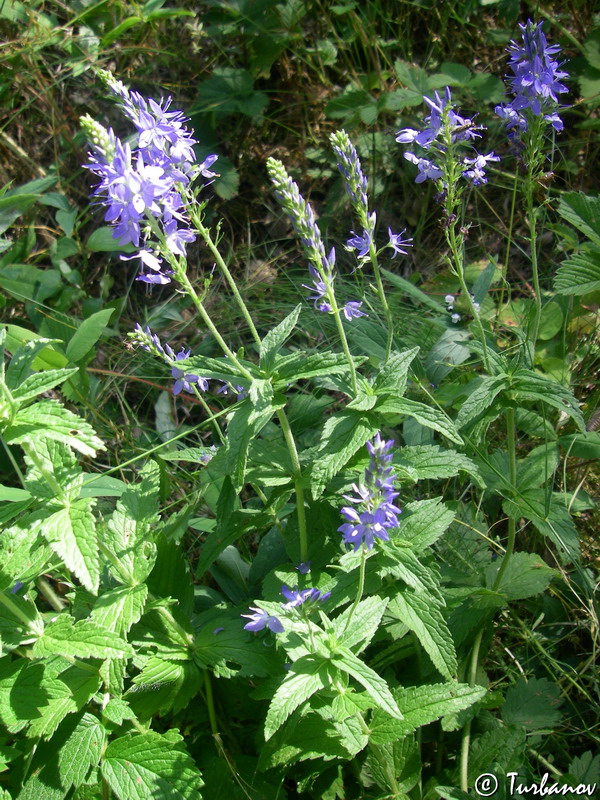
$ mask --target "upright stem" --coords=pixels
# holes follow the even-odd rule
[[[528,222],[531,253],[531,262],[532,274],[535,296],[535,312],[533,328],[531,332],[531,338],[532,360],[535,354],[535,347],[539,331],[542,309],[542,302],[539,279],[537,245],[537,230],[533,192],[534,186],[534,182],[531,168],[529,167],[525,184],[526,204]]]
[[[460,787],[464,792],[468,792],[468,772],[470,743],[471,723],[470,719],[465,725],[463,729],[461,748],[460,771]],[[476,679],[479,655],[484,629],[482,627],[477,634],[473,646],[469,676],[469,685],[474,687]]]
[[[384,311],[387,327],[387,336],[385,362],[389,359],[393,341],[393,322],[390,309],[388,304],[383,285],[377,257],[377,251],[372,240],[369,247],[369,252],[377,287],[377,292]]]
[[[217,246],[213,240],[209,229],[204,225],[200,216],[201,215],[190,209],[191,217],[197,230],[204,240],[214,257],[217,265],[225,277],[237,303],[248,325],[252,335],[256,343],[260,344],[261,340],[248,309],[238,289],[235,281]]]
[[[307,561],[308,555],[308,542],[306,520],[304,502],[304,488],[302,484],[302,480],[301,467],[295,442],[288,419],[283,409],[278,409],[277,414],[290,456],[292,464],[294,485],[296,497],[297,515],[299,532],[300,548],[300,561],[303,562]]]
[[[364,589],[366,568],[366,555],[367,551],[365,547],[362,547],[361,560],[359,574],[359,579],[356,596],[348,616],[344,630],[347,630],[353,615],[362,597]]]
[[[506,409],[507,440],[509,479],[512,492],[516,491],[517,479],[516,440],[515,412],[514,408],[510,407]],[[516,522],[514,516],[509,516],[508,521],[508,534],[506,550],[491,590],[496,591],[501,585],[502,579],[514,550],[516,534]]]
[[[209,716],[211,731],[213,735],[219,735],[214,704],[214,700],[209,670],[205,669],[204,672],[204,680],[206,699],[207,708]]]

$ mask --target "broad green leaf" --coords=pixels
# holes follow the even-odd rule
[[[322,494],[327,484],[362,446],[378,432],[379,426],[375,418],[369,414],[348,410],[334,415],[328,418],[323,427],[320,444],[315,460],[310,469],[311,488],[315,499]]]
[[[408,792],[418,783],[421,775],[421,766],[420,748],[411,734],[393,742],[381,745],[369,744],[367,754],[366,765],[370,774],[378,786],[385,792],[383,796],[387,798],[392,797],[396,800],[409,800]]]
[[[5,232],[13,223],[17,219],[25,213],[39,198],[37,194],[23,194],[15,196],[5,196],[0,198],[0,234]]]
[[[93,231],[86,242],[86,249],[90,252],[130,252],[134,249],[130,246],[125,246],[121,245],[118,238],[114,236],[114,228],[109,226],[102,226]]]
[[[280,658],[274,648],[266,647],[260,639],[244,630],[240,623],[239,608],[237,611],[213,610],[205,612],[197,617],[199,630],[194,643],[194,657],[203,667],[208,668],[218,677],[266,677],[277,673],[281,664]],[[243,614],[248,610],[244,607]]]
[[[269,331],[263,339],[259,347],[260,367],[270,373],[277,353],[291,334],[298,320],[302,308],[302,304],[298,304],[292,312],[280,323]]]
[[[133,648],[117,634],[87,619],[76,622],[68,615],[63,613],[53,622],[47,625],[42,636],[38,638],[33,647],[33,654],[37,659],[53,655],[68,656],[79,658],[130,658],[133,654]]]
[[[114,575],[123,583],[134,585],[145,580],[154,565],[156,548],[152,538],[152,531],[158,520],[159,469],[155,463],[149,461],[141,472],[141,481],[128,487],[117,503],[116,508],[108,522],[105,537],[106,544],[117,558],[118,563],[110,563],[110,568]]]
[[[454,518],[454,512],[449,509],[441,502],[441,498],[431,498],[427,500],[411,502],[404,507],[397,535],[399,539],[409,542],[412,550],[417,553],[435,542],[449,526]]]
[[[2,592],[0,606],[0,640],[6,650],[13,649],[23,644],[29,644],[44,631],[43,621],[34,603],[29,599],[10,592]]]
[[[20,385],[12,391],[13,396],[20,404],[32,399],[42,393],[48,391],[66,380],[77,371],[77,367],[68,369],[49,370],[28,376]]]
[[[514,685],[508,689],[502,711],[502,717],[505,723],[509,725],[523,726],[526,730],[538,730],[556,727],[562,715],[558,708],[562,702],[560,686],[544,678],[531,678],[527,680],[522,678]]]
[[[202,675],[196,664],[186,660],[172,661],[152,656],[144,665],[143,669],[133,680],[133,684],[125,695],[137,717],[143,719],[149,719],[158,713],[164,714],[168,712],[176,713],[186,707],[197,693],[202,683]]]
[[[8,366],[7,373],[11,372],[11,381],[16,385],[28,375],[30,370],[40,370],[66,367],[67,363],[66,357],[47,343],[55,340],[46,340],[38,334],[16,325],[9,324],[5,326],[6,334],[6,348],[14,354],[13,358]],[[19,352],[20,348],[26,347],[30,343],[35,343],[39,341],[44,342],[43,346],[35,348],[37,354],[31,360],[25,348],[25,353]]]
[[[322,353],[307,353],[303,351],[298,351],[291,354],[276,357],[273,369],[274,377],[274,385],[278,388],[284,388],[291,383],[299,380],[324,375],[343,374],[349,371],[348,361],[343,353],[326,352]],[[353,363],[357,366],[364,362],[364,358],[359,359],[355,358]]]
[[[150,731],[142,734],[136,733],[124,736],[110,742],[104,754],[101,766],[102,775],[119,800],[200,800],[201,796],[199,790],[203,784],[200,774],[191,758],[182,746],[182,738],[175,730],[163,735]]]
[[[469,785],[472,785],[478,776],[493,769],[495,775],[503,775],[511,771],[518,771],[520,766],[524,763],[524,756],[526,739],[524,730],[510,726],[495,727],[472,740],[469,764]]]
[[[563,295],[583,295],[600,289],[600,250],[591,247],[586,251],[574,254],[562,262],[556,273],[554,286],[557,293]]]
[[[403,716],[402,720],[392,719],[377,709],[369,726],[370,730],[369,741],[375,744],[383,744],[394,741],[450,713],[455,713],[471,706],[485,695],[487,690],[483,687],[451,682],[447,683],[418,686],[394,689],[392,693]]]
[[[44,572],[51,561],[55,559],[50,547],[42,542],[36,531],[36,526],[39,521],[39,511],[31,515],[24,514],[20,515],[18,524],[4,529],[0,538],[0,590],[9,589],[19,581],[25,583],[36,578]]]
[[[359,648],[354,652],[359,653],[367,647],[377,630],[387,605],[387,598],[369,597],[362,600],[356,607],[350,606],[338,617],[333,622],[334,633],[340,644],[349,649],[360,643]]]
[[[141,583],[132,587],[128,586],[112,589],[104,592],[97,598],[89,618],[93,623],[122,637],[126,636],[133,624],[139,621],[143,613],[148,592],[147,584]]]
[[[388,360],[384,361],[376,375],[373,387],[376,394],[381,395],[391,395],[397,398],[402,396],[406,387],[408,371],[411,363],[417,355],[420,348],[416,347],[410,350],[402,352],[392,352]]]
[[[558,206],[558,213],[597,245],[600,245],[600,198],[596,196],[588,196],[581,192],[567,192],[561,196]]]
[[[269,740],[291,714],[302,704],[314,694],[325,686],[327,681],[324,661],[312,655],[306,655],[293,663],[287,675],[274,694],[266,716],[264,732],[265,740]]]
[[[349,749],[345,740],[340,734],[339,728],[329,721],[325,720],[319,715],[312,713],[305,716],[296,714],[289,721],[285,728],[277,733],[262,747],[260,752],[259,769],[263,770],[275,767],[288,767],[292,764],[305,760],[323,758],[327,760],[338,758],[349,760],[358,752]]]
[[[48,690],[44,685],[44,666],[40,663],[32,663],[28,660],[21,658],[13,660],[9,657],[4,657],[0,662],[0,720],[9,732],[16,733],[41,714],[40,709],[48,704],[49,696]]]
[[[411,588],[418,592],[430,592],[441,601],[442,597],[437,576],[432,570],[421,563],[412,548],[401,546],[393,540],[389,543],[383,543],[377,560],[378,574],[382,577],[390,575],[405,582]]]
[[[444,330],[438,340],[427,354],[425,364],[428,378],[433,383],[437,385],[457,366],[461,364],[469,358],[470,350],[463,344],[470,339],[470,331],[459,328],[449,328]]]
[[[402,719],[402,715],[394,699],[386,682],[347,648],[342,647],[337,649],[332,653],[331,660],[334,665],[354,678],[368,693],[379,707],[396,719]]]
[[[53,734],[67,715],[81,710],[98,691],[100,684],[100,679],[98,674],[80,669],[76,666],[72,666],[53,678],[44,682],[44,686],[47,690],[50,698],[46,704],[38,709],[38,713],[29,726],[28,735],[32,737],[42,736],[48,738]]]
[[[90,769],[98,764],[105,745],[107,736],[106,731],[98,718],[90,713],[84,713],[74,729],[60,748],[58,755],[58,767],[61,783],[66,789],[72,786],[77,787],[84,783]]]
[[[455,443],[462,445],[463,441],[451,419],[443,412],[419,402],[405,398],[387,398],[375,408],[375,412],[385,418],[400,415],[413,418],[423,426],[437,431]]]
[[[587,459],[600,459],[600,432],[596,431],[594,432],[590,431],[588,432],[561,436],[558,441],[560,445],[564,450],[566,456]]]
[[[85,356],[89,352],[99,339],[115,310],[111,308],[100,310],[81,322],[74,334],[66,346],[66,356],[72,362],[77,362]]]
[[[547,565],[541,557],[534,553],[514,552],[502,577],[501,584],[494,590],[505,594],[509,600],[519,600],[540,594],[546,589],[553,578],[558,576],[558,572]],[[486,587],[493,588],[497,574],[506,556],[502,556],[486,568]]]
[[[385,269],[381,269],[382,275],[394,286],[402,290],[419,303],[427,306],[439,314],[446,315],[446,310],[445,306],[431,297],[409,281],[390,271]]]
[[[507,388],[507,375],[498,375],[493,377],[488,377],[481,379],[476,379],[471,383],[476,384],[474,389],[466,399],[460,409],[456,419],[456,426],[460,429],[472,423],[486,412],[493,404],[495,399],[500,392]]]
[[[563,502],[553,496],[548,500],[543,490],[534,490],[529,490],[513,500],[504,499],[503,509],[507,515],[517,520],[522,517],[529,519],[537,530],[552,541],[557,548],[561,562],[566,564],[579,561],[580,557],[578,533],[572,518]]]
[[[585,423],[577,401],[571,392],[556,381],[541,375],[531,370],[519,369],[513,374],[511,383],[513,391],[520,400],[525,400],[547,404],[556,408],[572,417],[581,431],[585,431]]]
[[[518,462],[517,471],[517,486],[521,492],[530,488],[542,486],[552,479],[559,463],[560,455],[558,444],[555,442],[550,442],[532,449],[525,458]]]
[[[42,534],[51,547],[88,590],[95,594],[99,585],[99,554],[95,520],[92,510],[95,501],[89,497],[73,502],[67,507],[54,512],[43,521],[40,528]]]
[[[25,452],[25,461],[28,467],[25,484],[31,495],[48,500],[57,499],[56,483],[69,501],[77,500],[83,480],[82,471],[74,454],[65,444],[49,439],[42,439],[33,445],[27,445]],[[50,483],[47,477],[51,476]]]
[[[200,466],[206,464],[213,457],[215,450],[210,447],[205,447],[196,446],[192,447],[186,447],[176,450],[167,452],[160,450],[157,455],[163,460],[176,462],[179,461],[193,462]]]
[[[481,487],[483,486],[482,478],[475,463],[465,455],[449,449],[445,449],[435,445],[421,445],[399,448],[394,455],[394,465],[402,476],[403,471],[414,482],[427,479],[437,480],[457,476],[460,471],[465,472],[473,478],[475,483]]]
[[[29,407],[20,410],[15,417],[14,422],[4,434],[5,441],[17,444],[27,440],[34,442],[40,437],[52,439],[63,443],[87,456],[94,456],[97,450],[105,449],[103,444],[91,426],[83,419],[62,406],[57,401],[43,400]]]
[[[436,668],[447,679],[452,680],[457,670],[457,661],[452,637],[440,609],[440,601],[429,593],[419,593],[408,590],[395,593],[387,607],[401,622],[414,632]]]

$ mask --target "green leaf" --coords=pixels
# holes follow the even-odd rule
[[[60,748],[58,756],[58,767],[61,783],[66,789],[72,786],[77,787],[84,783],[90,769],[98,764],[106,742],[106,731],[96,716],[90,713],[84,713],[74,729]]]
[[[128,487],[121,497],[112,516],[108,522],[105,537],[106,544],[117,557],[118,564],[111,563],[110,568],[114,575],[123,583],[134,585],[145,580],[154,565],[156,549],[153,539],[152,531],[158,520],[159,468],[154,462],[148,462],[141,473],[141,481]]]
[[[10,657],[4,657],[0,662],[0,719],[9,732],[16,733],[22,729],[30,722],[40,716],[40,709],[48,703],[49,695],[47,688],[43,685],[44,667],[41,663],[34,664],[22,658],[12,661]]]
[[[274,733],[281,727],[294,710],[327,684],[326,672],[323,660],[311,655],[307,655],[300,658],[292,664],[288,673],[276,691],[271,702],[266,716],[264,732],[265,740],[269,740]]]
[[[87,498],[73,502],[67,507],[53,513],[44,520],[40,528],[41,533],[69,570],[74,573],[86,588],[95,594],[99,585],[99,554],[95,519],[91,510],[95,502],[92,498]]]
[[[518,600],[541,594],[548,586],[553,578],[559,576],[558,572],[547,565],[541,557],[534,553],[514,552],[502,577],[502,581],[495,591],[504,593],[509,600]],[[499,570],[506,556],[502,556],[487,567],[485,574],[487,587],[492,588]]]
[[[561,713],[558,709],[562,701],[560,687],[544,678],[531,678],[527,681],[522,678],[514,685],[508,689],[502,711],[502,718],[506,724],[511,725],[521,726],[528,730],[538,730],[556,727],[560,721]]]
[[[279,388],[285,388],[289,383],[304,379],[324,375],[342,374],[349,371],[348,361],[343,353],[326,352],[322,353],[307,353],[303,351],[298,351],[291,354],[276,357],[273,372],[275,376],[274,387]],[[356,366],[360,365],[365,359],[353,359]]]
[[[385,792],[383,797],[394,797],[394,800],[409,800],[408,792],[418,784],[421,774],[421,763],[420,748],[411,734],[392,743],[381,745],[369,744],[366,765],[370,774],[378,786]]]
[[[315,500],[322,494],[327,484],[362,446],[378,432],[379,426],[375,418],[369,414],[346,410],[332,416],[327,419],[322,431],[320,446],[310,470],[311,489]]]
[[[32,737],[42,736],[46,738],[51,736],[67,715],[81,710],[98,690],[100,686],[100,678],[98,674],[85,671],[75,666],[71,666],[53,678],[45,679],[44,686],[47,690],[50,698],[46,704],[39,708],[29,728],[28,735]]]
[[[436,541],[454,520],[454,513],[443,504],[441,498],[431,498],[427,500],[411,502],[404,507],[398,532],[398,537],[409,542],[411,548],[416,554]]]
[[[21,404],[32,399],[42,393],[48,391],[66,380],[77,371],[77,367],[68,369],[48,370],[44,372],[40,372],[29,376],[16,388],[12,392],[14,399]]]
[[[276,355],[291,334],[298,320],[302,308],[302,304],[298,304],[292,312],[280,323],[269,331],[260,343],[259,352],[260,359],[259,363],[261,368],[270,373],[272,369]]]
[[[182,738],[175,730],[163,735],[150,731],[143,734],[130,734],[112,741],[105,751],[101,766],[102,775],[119,800],[147,800],[152,797],[158,800],[200,800],[200,788],[203,784],[200,773],[182,745]]]
[[[600,250],[590,247],[586,252],[576,253],[562,262],[556,273],[554,286],[556,293],[564,295],[583,295],[600,289]]]
[[[83,358],[89,352],[99,339],[115,310],[110,308],[96,312],[86,319],[81,323],[68,343],[66,347],[66,356],[72,362],[77,362]]]
[[[456,655],[451,635],[445,620],[441,612],[439,600],[429,593],[419,593],[406,590],[397,593],[392,598],[388,606],[388,610],[414,632],[433,663],[442,675],[450,680],[455,676],[457,669]]]
[[[600,245],[600,197],[588,196],[581,192],[567,192],[561,196],[558,206],[558,213],[597,245]]]
[[[359,643],[360,647],[356,650],[357,654],[366,649],[378,628],[387,605],[387,599],[376,596],[363,599],[356,607],[350,606],[339,616],[333,622],[333,630],[340,644],[348,648],[352,648]]]
[[[497,395],[507,387],[507,376],[503,374],[497,376],[480,379],[476,379],[471,383],[476,384],[474,389],[466,399],[460,409],[456,419],[456,426],[460,429],[472,423],[480,417],[492,406]]]
[[[377,395],[391,395],[398,398],[404,393],[406,387],[408,371],[411,363],[419,352],[419,348],[416,347],[410,350],[402,352],[391,352],[389,359],[382,363],[374,382],[373,389]]]
[[[32,445],[27,446],[25,452],[25,461],[28,467],[25,484],[32,496],[49,500],[57,499],[56,483],[69,502],[77,500],[83,480],[83,473],[74,454],[65,444],[49,439],[41,439],[35,446],[35,453]],[[48,476],[52,476],[54,480],[49,483]]]
[[[421,403],[407,398],[394,399],[388,398],[376,406],[375,411],[385,418],[400,415],[413,418],[423,426],[440,432],[447,438],[458,444],[463,444],[463,440],[458,433],[452,420],[443,412]]]
[[[42,636],[38,638],[33,647],[33,654],[37,659],[52,655],[71,656],[79,658],[130,658],[133,654],[133,649],[127,642],[118,635],[94,623],[90,620],[82,620],[75,622],[73,618],[64,613],[57,617],[56,621],[47,625]]]
[[[402,720],[391,719],[380,711],[376,710],[369,726],[370,730],[369,741],[375,744],[383,744],[394,741],[450,713],[456,713],[473,705],[486,694],[486,688],[458,683],[443,683],[394,689],[392,693],[403,716]]]
[[[513,500],[504,500],[503,509],[507,515],[517,520],[521,517],[529,519],[537,530],[543,535],[549,538],[556,546],[562,563],[578,563],[580,559],[579,542],[579,536],[570,514],[562,501],[553,496],[549,500],[543,490],[529,490]]]
[[[348,648],[338,648],[332,653],[331,660],[334,665],[348,674],[361,684],[377,705],[380,708],[396,719],[402,719],[402,715],[393,696],[386,682],[375,672],[356,656]]]
[[[5,232],[13,223],[17,219],[25,213],[38,199],[38,195],[34,194],[22,194],[15,196],[5,196],[0,198],[0,234]]]
[[[441,448],[435,445],[419,445],[421,446],[401,447],[394,456],[394,466],[398,468],[400,475],[404,470],[412,481],[416,482],[420,480],[431,479],[435,480],[444,479],[458,475],[460,471],[465,472],[470,475],[479,486],[483,486],[482,478],[475,463],[465,455],[452,450]]]
[[[468,330],[457,328],[449,328],[444,330],[427,355],[425,364],[428,378],[433,383],[437,385],[457,366],[461,364],[469,358],[470,352],[464,343],[470,339],[470,334]]]
[[[202,675],[196,664],[186,660],[172,661],[152,656],[145,664],[142,670],[133,680],[133,684],[128,690],[126,695],[133,710],[138,718],[149,719],[158,713],[164,714],[170,711],[176,713],[186,707],[190,701],[197,693],[202,681]]]
[[[16,325],[6,325],[6,348],[14,354],[7,370],[7,377],[10,373],[11,385],[15,386],[29,374],[29,370],[40,370],[65,367],[67,363],[66,357],[52,348],[48,343],[56,340],[46,340],[38,334]],[[28,345],[35,350],[32,356]]]
[[[124,246],[119,243],[119,239],[113,236],[114,228],[109,226],[103,226],[93,231],[86,242],[86,249],[90,252],[132,252],[133,249],[131,245]]]
[[[43,400],[27,408],[20,410],[16,415],[13,423],[4,434],[5,441],[17,444],[29,439],[35,443],[37,437],[43,437],[62,442],[67,445],[87,456],[94,456],[97,450],[105,449],[103,444],[91,426],[83,419],[62,406],[57,401]]]
[[[600,432],[594,432],[590,431],[585,433],[561,436],[558,441],[560,445],[565,451],[565,456],[587,459],[600,459]]]
[[[139,621],[143,613],[148,592],[147,584],[140,583],[132,587],[128,586],[109,590],[104,592],[98,597],[90,614],[90,618],[93,623],[122,637],[126,636],[133,624]]]
[[[226,358],[214,358],[202,355],[196,355],[189,358],[178,361],[178,365],[187,372],[193,372],[202,376],[202,377],[216,379],[237,385],[247,388],[249,384],[248,379],[241,374],[236,365]],[[251,374],[258,376],[257,368],[255,364],[241,359],[240,362]]]
[[[419,303],[427,306],[434,311],[442,315],[446,314],[446,307],[442,304],[431,297],[409,281],[390,271],[385,269],[381,269],[382,275],[394,286],[402,290]]]
[[[520,491],[523,491],[533,487],[538,487],[547,483],[553,476],[558,466],[560,458],[559,448],[557,443],[550,442],[532,449],[525,458],[518,462],[517,473],[517,485]]]

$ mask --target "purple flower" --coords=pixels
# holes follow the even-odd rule
[[[350,321],[354,318],[360,318],[358,317],[369,316],[364,312],[359,309],[362,305],[362,301],[348,301],[342,309],[343,314],[348,321]]]
[[[289,601],[282,605],[283,610],[287,611],[305,604],[306,603],[324,602],[331,596],[330,592],[321,593],[321,591],[315,588],[310,588],[299,590],[297,587],[293,590],[284,585],[281,590],[282,595]]]
[[[569,90],[561,81],[568,77],[568,73],[560,69],[564,62],[558,62],[555,57],[561,50],[560,45],[549,45],[545,36],[542,22],[535,24],[530,20],[525,24],[520,24],[522,42],[518,43],[513,40],[508,47],[510,68],[513,74],[507,80],[514,97],[509,106],[498,106],[495,111],[505,119],[510,129],[523,130],[527,125],[527,120],[521,121],[524,112],[529,111],[535,116],[541,116],[559,132],[564,127],[557,113],[559,101],[558,96]]]
[[[434,92],[434,98],[423,97],[424,102],[428,105],[431,111],[430,115],[423,120],[426,126],[422,131],[409,128],[402,129],[396,136],[396,141],[402,144],[415,143],[428,150],[441,133],[444,120],[444,112],[447,108],[448,124],[452,133],[452,141],[463,141],[469,139],[478,138],[482,135],[478,132],[481,128],[475,125],[473,119],[463,117],[454,111],[454,105],[452,101],[450,88],[446,86],[443,100],[438,92]]]
[[[281,622],[277,617],[270,615],[262,609],[255,607],[250,607],[250,611],[256,612],[252,614],[243,614],[240,616],[250,619],[250,622],[243,626],[245,630],[257,632],[267,627],[274,633],[280,633],[285,630]]]
[[[488,163],[492,161],[500,161],[500,158],[492,152],[486,155],[477,154],[475,158],[465,158],[463,163],[467,168],[462,173],[464,177],[475,185],[479,185],[487,183],[487,177],[484,170]]]
[[[372,243],[372,239],[369,231],[364,230],[361,236],[353,231],[351,231],[352,236],[346,241],[346,248],[349,250],[357,250],[357,257],[362,258],[367,257]]]
[[[418,168],[418,173],[415,179],[415,183],[421,183],[427,180],[436,180],[442,177],[442,171],[435,163],[428,159],[418,157],[412,153],[408,152],[404,154],[405,159],[416,165]]]
[[[375,214],[369,215],[368,206],[368,184],[367,179],[362,170],[361,163],[356,150],[349,137],[345,131],[341,130],[330,134],[330,142],[338,160],[337,166],[344,180],[346,190],[350,196],[353,207],[361,223],[370,234],[374,232]]]
[[[352,545],[356,552],[363,544],[369,551],[373,548],[375,538],[385,541],[389,540],[389,529],[397,527],[399,523],[397,516],[402,511],[393,502],[399,493],[394,490],[394,474],[391,465],[392,455],[388,452],[394,444],[393,440],[384,441],[378,433],[373,441],[366,444],[371,458],[364,474],[363,483],[353,485],[355,496],[343,496],[348,501],[356,505],[358,509],[348,506],[342,507],[341,512],[347,521],[337,529],[343,534],[344,543]]]
[[[402,238],[407,229],[403,229],[399,234],[394,234],[389,226],[388,228],[389,242],[388,246],[394,250],[393,259],[397,254],[408,255],[407,251],[402,248],[408,247],[412,247],[412,236],[405,239]]]
[[[296,570],[301,574],[307,574],[310,572],[311,568],[311,562],[309,561],[307,562],[300,562],[300,564],[296,566]]]
[[[172,390],[173,394],[177,395],[183,390],[191,394],[194,392],[191,384],[196,384],[203,391],[208,391],[208,384],[207,380],[196,375],[185,373],[177,367],[172,367],[171,374],[175,381]],[[182,349],[175,357],[176,361],[184,360],[189,358],[191,351]]]
[[[162,344],[158,336],[153,334],[148,325],[144,330],[137,322],[132,337],[139,346],[164,360],[171,369],[171,374],[175,381],[172,390],[175,396],[183,391],[194,394],[193,385],[197,385],[202,391],[208,391],[208,383],[206,379],[196,375],[187,373],[176,366],[172,363],[188,359],[191,351],[183,348],[176,355],[168,343]]]
[[[246,389],[242,386],[238,385],[234,385],[224,382],[222,386],[217,389],[217,394],[221,394],[227,396],[232,393],[232,392],[236,394],[236,399],[238,402],[248,397],[248,393]]]

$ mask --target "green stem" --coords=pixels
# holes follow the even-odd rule
[[[509,472],[509,480],[512,492],[516,491],[517,477],[516,438],[515,413],[514,408],[510,407],[506,411],[507,437],[508,462]],[[508,536],[506,549],[499,569],[492,587],[492,591],[496,591],[501,585],[502,579],[512,555],[514,549],[516,534],[516,522],[514,516],[509,516],[508,521]]]
[[[196,384],[192,384],[192,387],[196,396],[207,415],[209,421],[212,425],[216,435],[222,445],[225,443],[225,437],[212,411],[206,402],[202,394]]]
[[[461,747],[460,772],[460,787],[464,792],[468,792],[468,775],[469,757],[471,726],[471,719],[465,725],[463,729]],[[479,653],[484,631],[483,626],[477,634],[473,646],[469,676],[469,685],[474,687],[476,679],[478,665]]]
[[[176,264],[175,275],[177,280],[184,289],[194,304],[200,315],[203,321],[218,343],[223,351],[246,379],[253,381],[251,373],[243,366],[237,357],[229,347],[224,340],[208,314],[200,298],[188,278],[182,265]]]
[[[211,680],[209,671],[205,669],[204,671],[204,681],[206,701],[210,724],[212,735],[218,735],[219,733],[217,723]]]
[[[393,341],[393,322],[390,309],[388,304],[383,285],[377,257],[377,251],[372,241],[369,247],[369,252],[375,278],[377,287],[377,292],[384,311],[387,327],[387,336],[385,362],[389,359]]]
[[[288,419],[283,409],[278,409],[277,414],[290,456],[293,472],[293,477],[296,496],[296,500],[300,547],[300,561],[303,562],[307,561],[308,555],[308,544],[306,520],[304,502],[304,488],[302,484],[302,474],[301,467],[295,442]]]
[[[359,580],[356,597],[350,610],[344,629],[344,633],[349,626],[353,615],[362,597],[364,589],[366,568],[366,559],[367,549],[363,546],[361,555],[361,559],[359,575]]]
[[[533,192],[534,194],[534,182],[531,166],[527,174],[527,178],[525,183],[526,205],[529,230],[529,236],[531,252],[531,262],[532,274],[535,296],[535,312],[533,328],[531,332],[531,338],[532,362],[535,355],[535,347],[538,336],[541,319],[542,307],[542,302],[539,279],[537,244],[537,230]]]
[[[43,625],[41,628],[23,612],[16,602],[14,602],[13,598],[5,592],[0,592],[0,604],[4,605],[9,610],[11,614],[19,620],[28,631],[37,636],[41,635],[43,631]]]
[[[45,578],[41,577],[36,580],[36,585],[38,589],[55,611],[61,612],[65,608],[66,604],[56,593],[52,587]]]
[[[255,342],[260,345],[261,341],[249,311],[238,289],[235,281],[217,246],[213,240],[209,229],[205,227],[198,213],[191,211],[191,218],[196,228],[204,240],[214,257],[216,263],[226,279],[237,303],[248,325]]]

